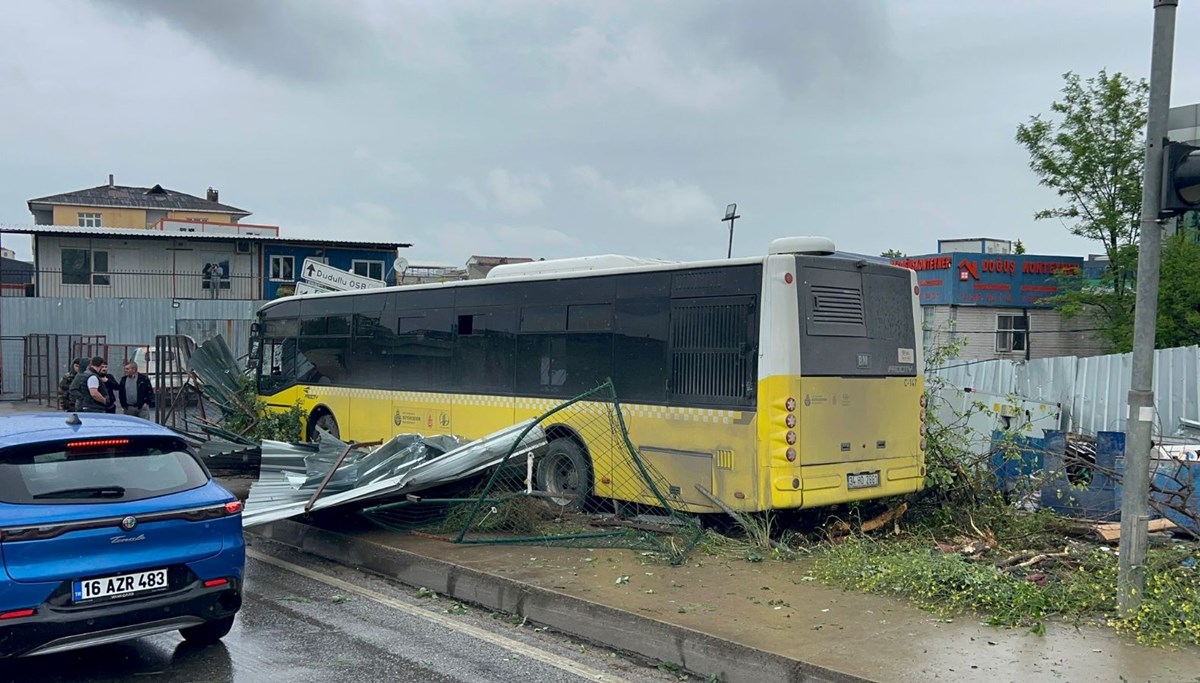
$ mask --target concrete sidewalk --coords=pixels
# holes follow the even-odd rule
[[[370,571],[492,609],[515,614],[572,635],[662,661],[673,662],[703,676],[717,674],[724,683],[792,681],[876,681],[880,682],[953,681],[1027,682],[1034,681],[1191,681],[1200,676],[1200,652],[1143,647],[1102,628],[1049,624],[1043,637],[1024,630],[992,628],[967,617],[944,621],[898,600],[831,589],[809,579],[804,561],[752,563],[694,554],[684,567],[671,567],[629,550],[590,550],[529,546],[463,545],[373,529],[335,531],[289,521],[251,530],[250,535],[276,541],[349,566]]]
[[[57,406],[49,406],[31,401],[15,400],[0,400],[0,416],[41,412],[62,412],[57,410]]]

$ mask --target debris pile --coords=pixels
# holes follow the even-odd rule
[[[251,527],[342,505],[380,501],[416,493],[447,484],[468,480],[488,472],[511,455],[523,461],[541,452],[546,446],[546,433],[529,420],[470,442],[455,436],[403,434],[375,447],[345,443],[322,431],[318,444],[297,444],[266,440],[261,445],[261,471],[259,479],[251,488],[243,515],[243,526]]]

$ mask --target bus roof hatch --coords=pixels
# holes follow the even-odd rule
[[[800,254],[829,256],[835,254],[837,248],[830,238],[815,236],[782,237],[772,241],[769,247],[768,254],[774,255],[779,254]]]

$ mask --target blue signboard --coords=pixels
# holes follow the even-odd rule
[[[1051,305],[1046,299],[1060,294],[1061,280],[1065,276],[1075,276],[1081,273],[1083,259],[1079,257],[1061,256],[961,253],[949,253],[893,259],[892,263],[917,271],[921,305],[955,305],[1024,308],[1047,308]]]

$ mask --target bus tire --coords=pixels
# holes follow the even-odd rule
[[[308,430],[307,441],[314,443],[319,440],[318,427],[329,433],[335,438],[340,439],[340,430],[336,419],[332,413],[328,409],[322,408],[318,408],[311,413],[308,423]]]
[[[545,453],[539,460],[536,470],[536,478],[539,490],[551,495],[544,499],[550,507],[562,511],[580,511],[584,509],[591,492],[591,470],[589,458],[576,440],[568,437],[551,440]]]

